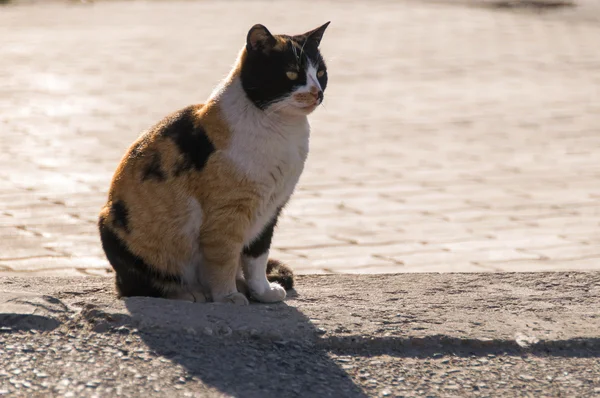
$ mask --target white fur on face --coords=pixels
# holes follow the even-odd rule
[[[311,63],[308,68],[307,73],[307,85],[304,87],[308,87],[309,92],[313,86],[317,88],[319,92],[323,90],[322,89],[317,77],[318,68],[313,64]]]

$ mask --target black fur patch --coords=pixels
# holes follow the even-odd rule
[[[306,73],[309,63],[317,65],[319,70],[326,70],[326,66],[318,49],[318,43],[303,36],[291,36],[280,35],[279,37],[287,39],[287,43],[282,51],[274,50],[267,53],[261,50],[248,49],[247,57],[241,69],[241,79],[242,85],[249,99],[260,109],[266,109],[268,105],[288,95],[297,88],[306,84]],[[327,73],[322,77],[318,79],[323,92],[327,85]],[[298,79],[290,80],[285,73],[289,71],[298,72]]]
[[[102,245],[104,251],[110,264],[116,272],[116,287],[120,297],[138,296],[159,297],[163,296],[162,291],[158,286],[165,285],[180,284],[181,280],[178,276],[159,273],[151,267],[142,259],[131,252],[122,241],[105,223],[106,219],[100,218],[99,223],[99,228]]]
[[[174,172],[177,177],[184,172],[194,169],[198,171],[203,169],[211,154],[215,151],[215,147],[209,139],[202,127],[195,125],[194,112],[197,106],[189,106],[166,119],[160,127],[159,134],[173,140],[177,146],[182,158],[177,164]]]
[[[127,232],[130,232],[128,221],[128,209],[123,201],[118,200],[112,203],[110,211],[113,218],[113,225],[118,228],[122,229]]]
[[[163,181],[167,178],[161,166],[161,158],[159,153],[154,153],[150,161],[145,166],[142,171],[142,181],[151,180],[159,181]]]
[[[242,254],[255,258],[259,257],[264,254],[269,250],[271,245],[275,227],[282,208],[279,208],[276,213],[272,219],[264,228],[260,234],[250,245],[245,247]]]

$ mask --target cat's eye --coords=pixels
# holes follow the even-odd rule
[[[296,80],[298,77],[298,73],[293,71],[288,71],[287,73],[286,71],[286,76],[291,80]]]
[[[317,77],[320,78],[324,76],[325,72],[324,70],[321,70],[317,72]]]

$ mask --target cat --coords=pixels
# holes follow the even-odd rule
[[[262,24],[254,25],[247,33],[246,40],[230,73],[212,92],[205,104],[192,105],[171,114],[141,135],[129,148],[114,173],[106,202],[99,215],[98,225],[103,250],[116,275],[116,289],[119,297],[146,296],[200,302],[210,301],[246,305],[252,300],[268,303],[283,301],[293,284],[293,273],[287,265],[268,257],[272,238],[280,213],[290,198],[301,175],[308,154],[310,126],[307,118],[323,101],[328,79],[326,65],[318,48],[328,23],[301,35],[274,35]]]

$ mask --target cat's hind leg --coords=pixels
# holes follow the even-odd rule
[[[162,273],[158,271],[141,258],[132,253],[126,244],[107,223],[107,214],[108,210],[104,209],[99,218],[99,227],[101,243],[108,260],[116,274],[115,285],[117,292],[119,298],[136,296],[157,297],[165,298],[165,291],[171,287],[176,286],[181,284],[181,278],[177,275]]]

